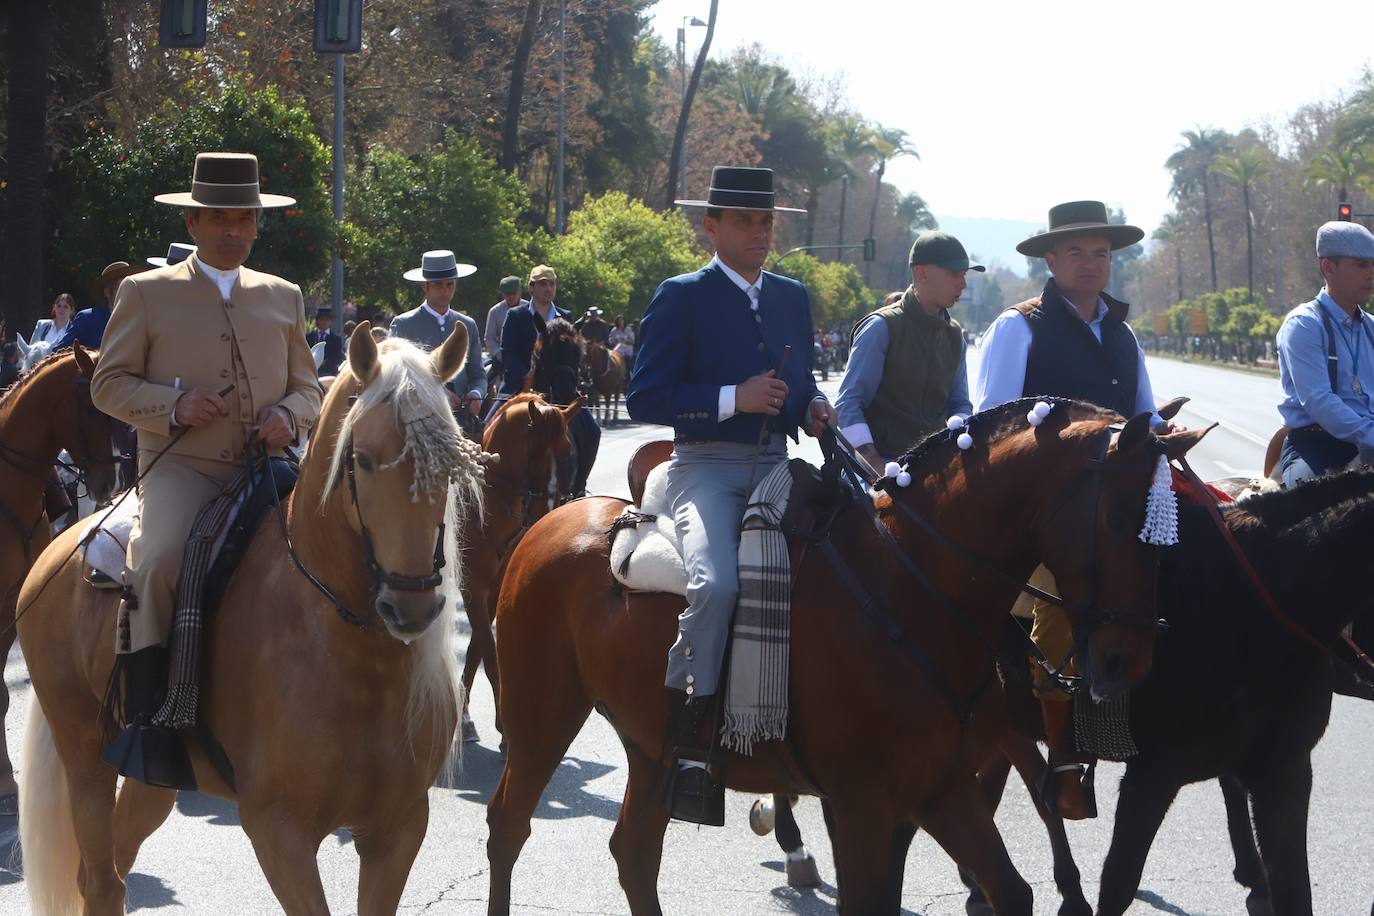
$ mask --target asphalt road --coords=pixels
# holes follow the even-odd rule
[[[623,752],[611,728],[594,714],[572,747],[542,800],[514,880],[516,913],[625,913],[626,906],[607,847],[625,780]],[[659,886],[665,913],[833,913],[833,866],[816,802],[805,800],[796,811],[805,837],[809,838],[827,884],[815,892],[788,889],[776,844],[747,830],[748,796],[730,794],[725,829],[670,825]],[[166,826],[146,844],[129,883],[129,911],[253,914],[278,912],[232,804],[184,792]],[[1374,819],[1374,755],[1370,754],[1374,706],[1338,698],[1329,731],[1316,752],[1314,797],[1308,836],[1317,913],[1365,915],[1374,896],[1374,833],[1364,827]],[[468,915],[486,911],[485,801],[500,775],[489,688],[480,677],[471,703],[484,740],[468,747],[455,784],[432,789],[430,830],[411,875],[401,912]],[[1244,895],[1233,882],[1219,791],[1205,784],[1184,789],[1162,828],[1131,914],[1244,914]],[[1184,393],[1195,399],[1182,420],[1190,425],[1223,421],[1199,448],[1193,463],[1205,477],[1254,472],[1260,465],[1263,443],[1276,425],[1277,383],[1272,379],[1151,359],[1150,368],[1160,400]],[[998,822],[1019,869],[1036,890],[1036,914],[1053,914],[1060,904],[1051,879],[1048,846],[1027,794],[1013,777]],[[964,891],[948,858],[923,835],[913,844],[904,885],[904,913],[963,914]],[[1091,901],[1110,835],[1120,765],[1104,764],[1098,774],[1100,819],[1071,825],[1068,829]],[[639,443],[662,435],[662,430],[619,423],[607,430],[591,488],[598,493],[624,493],[624,462]],[[326,838],[317,856],[333,913],[355,913],[356,859],[345,833]],[[5,725],[16,757],[31,693],[18,649],[4,671],[15,702]],[[0,871],[0,914],[28,913],[20,875],[14,867]],[[0,863],[15,850],[13,819],[0,819]],[[815,456],[813,443],[800,453]]]

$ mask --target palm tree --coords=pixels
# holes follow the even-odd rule
[[[849,181],[857,176],[853,168],[854,160],[875,154],[873,129],[861,116],[854,114],[842,115],[835,123],[834,130],[839,157],[845,162],[845,168],[841,178],[841,193],[838,232],[836,243],[840,260],[844,258],[845,230]]]
[[[718,16],[719,0],[711,0],[707,23],[706,33],[690,76],[675,132],[667,179],[667,188],[665,209],[671,209],[676,196],[678,179],[691,106],[700,83],[702,74],[713,38]]]
[[[1318,187],[1336,188],[1338,194],[1337,202],[1348,201],[1348,190],[1361,186],[1371,178],[1371,164],[1362,146],[1352,142],[1334,143],[1315,157],[1303,172],[1307,182]]]
[[[1191,196],[1200,190],[1203,198],[1211,272],[1212,291],[1216,292],[1218,287],[1212,213],[1210,203],[1210,186],[1209,177],[1213,160],[1218,156],[1228,152],[1230,147],[1230,136],[1224,131],[1200,126],[1182,133],[1185,142],[1164,163],[1174,173],[1170,194],[1176,200]]]
[[[1272,156],[1266,148],[1257,144],[1243,148],[1233,155],[1220,155],[1214,161],[1212,170],[1238,183],[1241,187],[1246,219],[1247,263],[1247,285],[1250,301],[1254,302],[1253,287],[1253,238],[1252,233],[1254,220],[1251,202],[1251,188],[1255,182],[1268,176],[1273,170]]]
[[[877,215],[885,172],[888,163],[895,158],[908,155],[919,157],[918,151],[910,144],[907,132],[896,128],[887,128],[879,126],[874,131],[871,139],[877,160],[877,166],[875,172],[875,190],[870,212],[868,238],[873,238],[876,230]],[[865,262],[865,282],[868,282],[871,271],[871,262]]]

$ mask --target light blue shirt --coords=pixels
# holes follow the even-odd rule
[[[991,324],[980,342],[980,356],[974,387],[973,404],[976,413],[1022,397],[1032,338],[1029,322],[1016,309],[1007,309]],[[1158,426],[1165,422],[1155,411],[1155,401],[1143,353],[1137,341],[1137,389],[1135,401],[1135,413],[1152,413],[1151,426]],[[1097,340],[1101,343],[1101,324],[1108,310],[1105,302],[1099,297],[1095,317],[1087,324]]]
[[[1277,407],[1285,425],[1294,428],[1317,424],[1337,439],[1359,446],[1374,448],[1374,412],[1369,398],[1374,391],[1374,344],[1371,340],[1371,317],[1360,310],[1351,318],[1323,289],[1316,299],[1295,308],[1286,317],[1276,337],[1280,375],[1284,398]],[[1329,346],[1319,308],[1325,308],[1336,336],[1335,344],[1337,391],[1332,392],[1327,364]],[[1356,361],[1362,393],[1356,393],[1354,386]]]
[[[841,382],[835,407],[838,414],[841,431],[855,448],[873,443],[874,439],[866,420],[865,410],[872,402],[882,382],[890,336],[887,322],[881,318],[869,318],[860,324],[853,339],[849,363]],[[969,398],[965,353],[961,357],[946,405],[947,416],[956,415],[966,418],[973,411]],[[944,312],[945,321],[950,320]]]

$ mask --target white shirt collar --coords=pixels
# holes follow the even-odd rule
[[[427,301],[421,303],[421,308],[435,318],[442,325],[446,324],[448,315],[453,311],[451,308],[442,314],[430,307]]]
[[[748,295],[753,306],[757,309],[763,276],[762,270],[757,280],[752,284],[741,275],[723,262],[716,254],[708,266],[718,266],[721,270],[734,284]]]
[[[240,274],[240,268],[236,268],[226,271],[216,268],[200,259],[194,253],[190,256],[195,259],[200,269],[204,271],[207,276],[215,282],[225,300],[230,299],[232,290]]]

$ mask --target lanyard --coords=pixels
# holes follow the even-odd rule
[[[1352,361],[1352,376],[1358,379],[1360,357],[1362,350],[1358,329],[1348,335],[1344,326],[1344,320],[1336,322],[1342,340],[1345,344]],[[1362,318],[1357,315],[1355,320],[1362,323]]]

